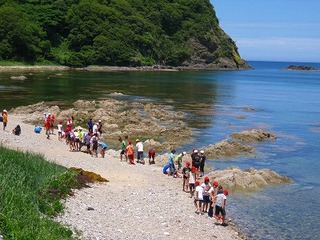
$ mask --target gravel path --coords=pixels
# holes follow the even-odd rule
[[[74,196],[67,199],[65,213],[56,220],[70,227],[80,239],[90,240],[117,239],[195,239],[241,239],[245,238],[236,231],[236,227],[231,224],[227,227],[218,226],[214,224],[214,220],[204,215],[196,215],[192,200],[187,193],[183,192],[181,179],[175,179],[162,174],[162,169],[153,165],[131,165],[119,161],[119,152],[112,150],[107,150],[105,158],[95,158],[83,153],[68,151],[68,146],[63,142],[58,141],[56,135],[52,135],[51,140],[47,140],[43,130],[40,135],[33,132],[34,126],[25,124],[21,121],[27,116],[13,115],[8,114],[8,126],[6,131],[0,130],[0,144],[15,149],[43,154],[46,159],[67,167],[75,167],[94,172],[109,180],[108,183],[94,184],[92,187],[76,191]],[[11,131],[19,123],[23,132],[20,136],[13,135]]]

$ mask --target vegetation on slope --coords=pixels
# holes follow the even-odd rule
[[[31,64],[45,62],[51,62],[63,65],[72,66],[104,65],[111,66],[136,66],[160,64],[160,65],[183,66],[209,65],[221,67],[226,63],[233,67],[246,67],[246,63],[240,58],[235,44],[230,37],[226,35],[220,27],[212,5],[209,0],[71,0],[0,0],[0,61],[23,61]]]
[[[59,200],[68,196],[71,192],[71,188],[79,188],[85,186],[85,182],[78,179],[78,174],[61,166],[45,161],[42,156],[10,150],[0,146],[0,180],[1,184],[0,191],[0,233],[6,239],[72,239],[72,231],[53,221],[50,217],[63,210],[63,205]]]

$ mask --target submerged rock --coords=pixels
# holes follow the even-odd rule
[[[211,179],[219,182],[219,184],[225,188],[236,190],[254,190],[271,185],[278,184],[286,184],[294,182],[289,178],[285,176],[282,176],[275,172],[268,169],[263,169],[259,170],[252,168],[247,169],[242,171],[239,167],[231,167],[225,170],[214,171],[208,174]]]
[[[276,140],[276,135],[270,133],[259,129],[254,129],[250,131],[244,131],[239,133],[235,133],[229,136],[232,138],[240,141],[247,142],[257,142],[271,140]]]
[[[240,144],[240,143],[228,140],[223,140],[223,141],[216,143],[216,144],[205,147],[205,150],[207,158],[212,159],[226,158],[235,157],[241,155],[246,155],[251,154],[255,152],[255,150],[252,146],[248,146]]]

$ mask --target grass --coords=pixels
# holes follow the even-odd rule
[[[16,66],[60,66],[60,65],[50,61],[44,60],[40,62],[36,62],[31,64],[31,63],[16,61],[10,61],[0,60],[0,66],[5,66],[9,67]]]
[[[77,180],[77,173],[56,164],[46,161],[42,156],[28,153],[24,153],[10,150],[0,146],[0,231],[5,239],[21,239],[25,240],[44,239],[72,239],[72,231],[58,223],[53,221],[50,217],[55,215],[63,210],[63,206],[59,200],[66,197],[72,192],[70,188],[80,188],[81,186]]]

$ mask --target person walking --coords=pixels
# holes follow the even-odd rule
[[[2,119],[3,125],[3,129],[4,131],[7,125],[8,119],[8,114],[6,109],[4,109],[2,113]]]

